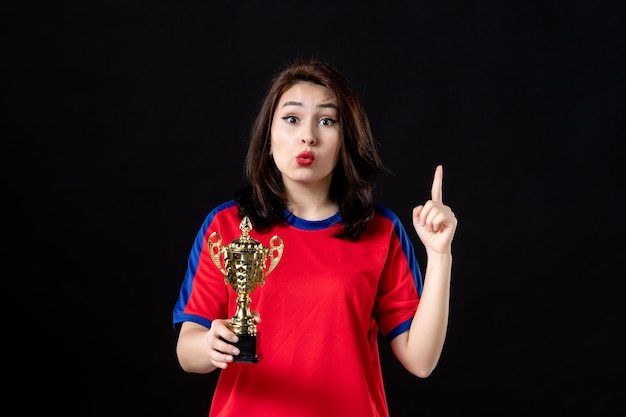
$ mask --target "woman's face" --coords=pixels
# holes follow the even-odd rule
[[[285,186],[295,183],[311,185],[326,185],[329,189],[333,170],[338,160],[342,143],[342,137],[336,97],[332,91],[324,87],[306,82],[299,82],[284,92],[277,105],[271,127],[271,153],[277,167],[281,172]]]

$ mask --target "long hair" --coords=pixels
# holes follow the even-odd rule
[[[338,205],[342,221],[342,228],[334,237],[352,240],[358,240],[363,233],[374,215],[373,190],[378,175],[386,169],[379,154],[376,143],[373,137],[367,115],[359,99],[344,76],[333,66],[319,59],[298,59],[287,66],[274,76],[252,127],[244,168],[244,173],[249,186],[234,193],[241,217],[248,216],[256,230],[260,231],[284,221],[287,203],[281,174],[270,156],[271,127],[277,105],[283,93],[298,82],[310,82],[327,88],[334,92],[338,101],[339,119],[342,130],[343,144],[338,162],[333,172],[330,190],[330,196]]]

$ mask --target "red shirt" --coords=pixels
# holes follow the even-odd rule
[[[422,285],[422,277],[410,240],[396,215],[382,206],[377,206],[376,214],[363,236],[356,243],[330,236],[339,228],[340,215],[321,221],[307,221],[290,215],[286,222],[262,233],[252,230],[249,235],[269,248],[271,236],[278,235],[284,243],[283,254],[275,269],[265,276],[265,284],[251,292],[251,310],[259,311],[262,321],[257,327],[257,351],[261,359],[258,364],[232,363],[221,372],[211,405],[210,416],[288,417],[355,416],[388,416],[378,351],[377,338],[379,331],[389,340],[407,330],[418,306]],[[174,312],[174,326],[189,320],[210,327],[212,320],[232,317],[236,307],[236,294],[213,262],[207,247],[207,238],[215,231],[221,235],[223,246],[241,237],[240,222],[234,202],[228,202],[214,209],[207,217],[198,234],[190,255],[187,273]]]

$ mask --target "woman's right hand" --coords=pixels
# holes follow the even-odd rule
[[[179,363],[186,372],[203,374],[211,372],[217,368],[225,369],[229,363],[234,360],[234,356],[240,352],[235,347],[224,340],[232,341],[237,340],[236,336],[230,329],[228,325],[229,321],[225,319],[217,319],[212,322],[211,329],[194,322],[186,322],[182,323],[177,342],[176,351]],[[220,339],[221,336],[225,340]]]
[[[218,319],[212,321],[211,327],[206,334],[207,348],[207,353],[212,364],[218,368],[223,369],[227,369],[228,363],[233,362],[234,356],[240,353],[239,349],[231,344],[238,342],[238,336],[228,327],[229,320],[225,319]]]
[[[231,343],[236,343],[239,339],[229,326],[230,320],[226,319],[216,319],[212,321],[211,328],[192,322],[184,322],[181,327],[176,348],[177,355],[180,365],[185,371],[195,373],[209,373],[217,368],[222,369],[227,368],[228,364],[234,361],[234,357],[240,353],[239,349]],[[256,324],[261,323],[261,318],[257,311],[252,312]]]

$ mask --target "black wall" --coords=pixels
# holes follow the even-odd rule
[[[176,363],[171,315],[186,268],[187,254],[204,216],[241,184],[247,132],[273,72],[295,57],[321,56],[344,71],[364,102],[385,160],[395,174],[380,179],[376,198],[399,214],[411,232],[410,208],[428,199],[434,165],[444,163],[444,199],[458,214],[449,335],[438,369],[424,381],[405,372],[382,346],[383,364],[392,416],[524,416],[547,412],[563,415],[577,411],[605,417],[623,411],[624,335],[623,278],[625,186],[624,181],[624,7],[618,2],[551,1],[391,2],[369,6],[357,1],[316,3],[223,1],[78,2],[28,2],[6,16],[3,98],[8,107],[3,121],[3,165],[5,237],[5,338],[9,351],[11,396],[3,403],[4,415],[35,415],[47,410],[70,414],[205,416],[217,375],[186,375]],[[419,240],[414,236],[420,259],[424,260]]]

